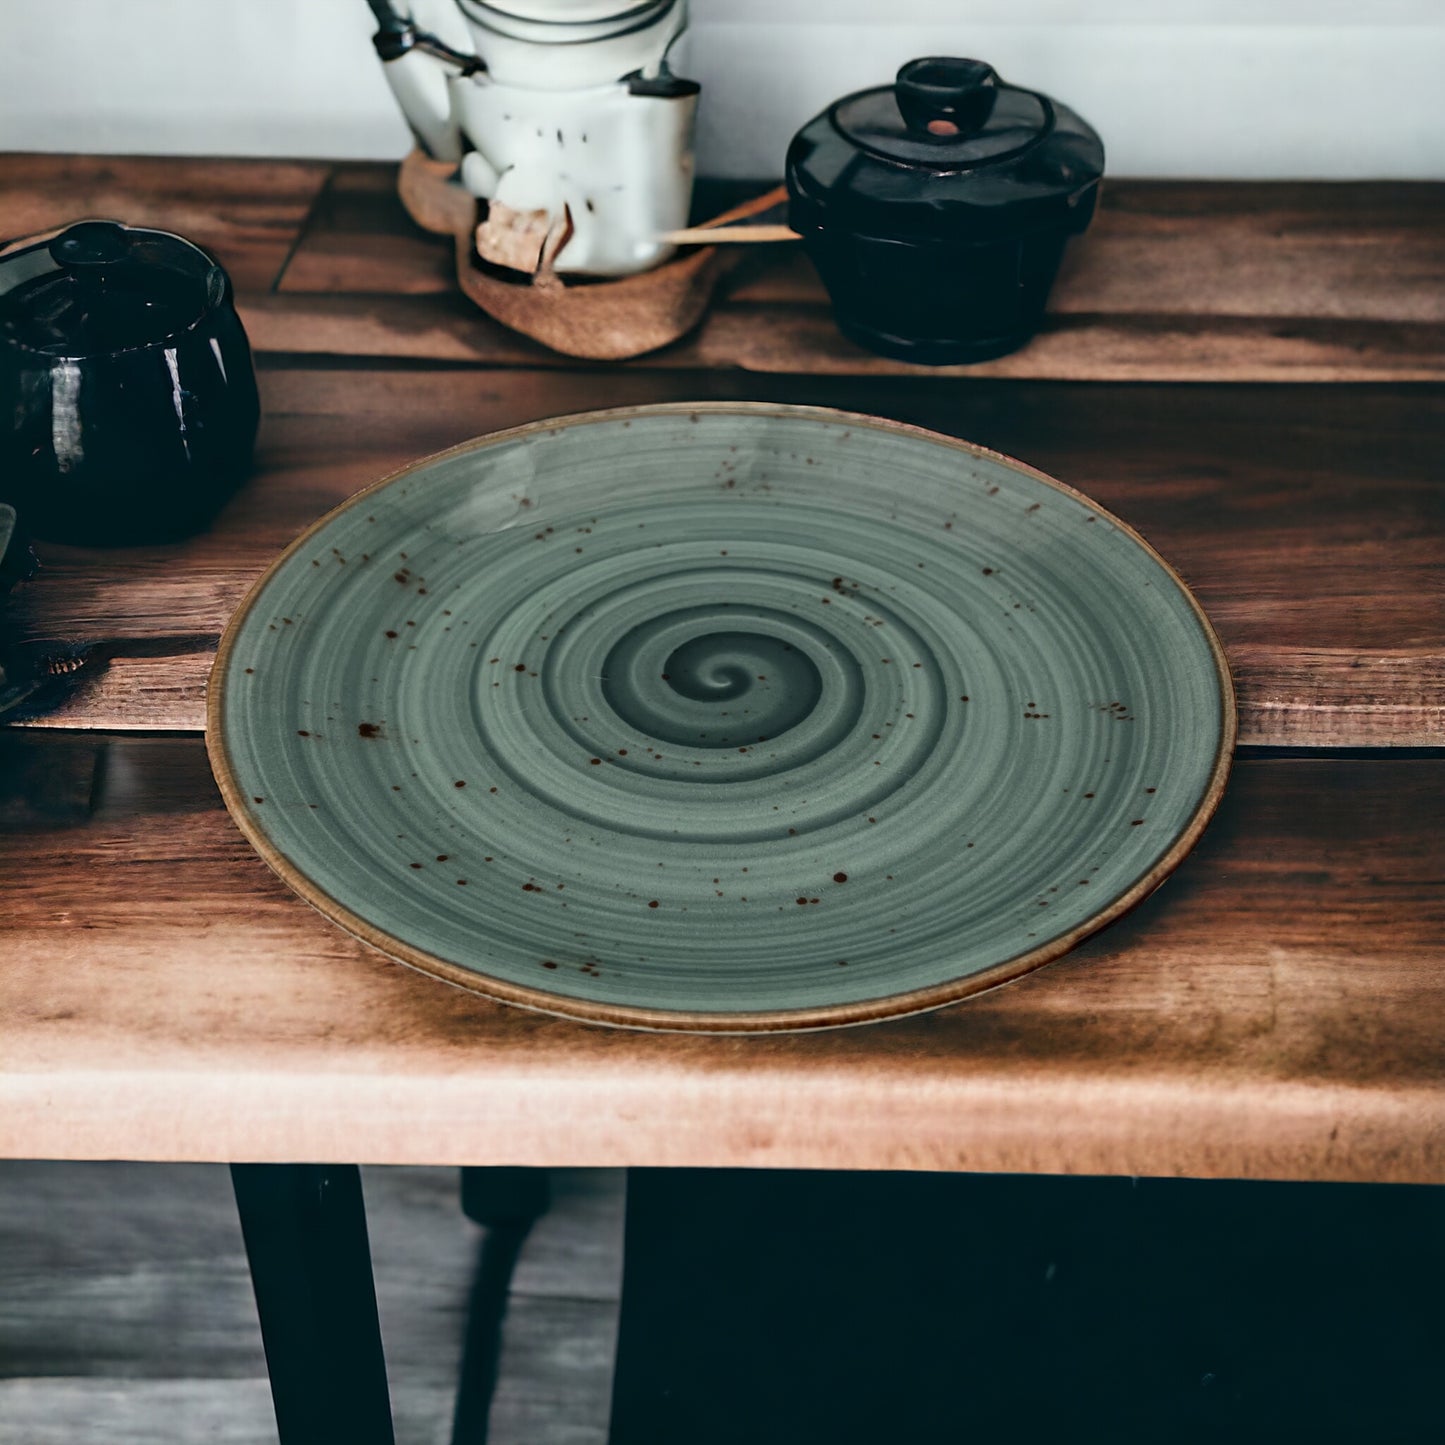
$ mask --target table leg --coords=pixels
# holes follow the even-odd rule
[[[463,1211],[474,1223],[486,1227],[530,1227],[550,1206],[550,1170],[543,1168],[508,1166],[485,1167],[464,1167],[461,1171],[461,1202]]]
[[[504,1322],[513,1272],[530,1229],[550,1205],[550,1170],[543,1168],[492,1166],[461,1169],[461,1204],[466,1216],[485,1230],[468,1301],[467,1323],[453,1420],[452,1445],[483,1445],[487,1437],[490,1407],[496,1384]]]
[[[359,1171],[356,1166],[236,1164],[231,1172],[257,1303],[281,1445],[393,1445],[394,1438]]]

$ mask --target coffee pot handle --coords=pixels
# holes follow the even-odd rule
[[[389,0],[367,0],[379,27],[372,40],[391,90],[420,145],[432,158],[456,162],[463,156],[459,128],[453,116],[447,81],[456,75],[467,76],[486,70],[481,57],[456,49],[431,32],[418,26],[410,16],[399,14]]]

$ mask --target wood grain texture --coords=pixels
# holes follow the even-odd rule
[[[217,636],[252,580],[295,533],[354,490],[415,458],[489,430],[568,411],[651,401],[742,398],[831,404],[929,426],[1015,455],[1083,490],[1141,530],[1193,587],[1222,635],[1239,690],[1242,743],[1295,746],[1427,746],[1445,742],[1445,496],[1438,479],[1445,437],[1445,393],[1411,388],[1072,386],[1023,383],[964,386],[948,380],[773,378],[628,370],[491,372],[273,368],[262,371],[265,412],[256,475],[209,533],[177,547],[100,552],[45,546],[42,575],[11,598],[8,611],[21,637],[45,648],[90,647],[91,662],[37,701],[36,723],[69,728],[197,730],[203,725],[204,688]]]
[[[1070,249],[1049,309],[1056,315],[1168,315],[1317,318],[1445,323],[1445,187],[1422,183],[1220,182],[1110,180],[1106,185],[1087,244]],[[277,289],[281,292],[394,295],[452,294],[450,253],[411,223],[397,197],[397,167],[379,162],[336,165]],[[801,247],[789,246],[750,263],[727,287],[732,302],[827,306],[827,293]],[[710,198],[694,209],[706,212],[715,204]]]
[[[186,1445],[201,1439],[241,1445],[275,1445],[276,1431],[253,1298],[228,1173],[218,1166],[0,1162],[0,1445],[34,1445],[92,1439],[103,1417],[106,1440],[151,1445]],[[621,1276],[624,1179],[618,1171],[558,1170],[553,1177],[553,1205],[530,1234],[512,1279],[498,1386],[490,1416],[491,1445],[601,1445],[605,1442]],[[458,1172],[441,1168],[366,1169],[368,1220],[399,1442],[446,1441],[455,1393],[469,1280],[481,1235],[458,1209]]]
[[[180,233],[211,251],[228,271],[238,292],[266,291],[275,284],[331,169],[326,163],[154,157],[100,157],[14,154],[0,156],[0,243],[82,219],[106,218]]]
[[[1249,382],[1417,382],[1445,380],[1445,325],[1439,324],[1176,315],[1116,316],[1052,316],[1026,348],[991,362],[922,368],[867,352],[840,335],[826,307],[737,303],[721,298],[697,331],[670,347],[624,363],[632,368],[695,371],[732,368],[755,373],[808,373],[823,376],[931,376],[1092,381]],[[403,359],[489,366],[561,367],[576,364],[482,315],[460,296],[307,294],[253,294],[239,298],[240,313],[256,350],[309,357],[352,356],[383,362]]]
[[[1086,241],[1072,248],[1050,303],[1050,320],[1036,341],[1017,354],[978,366],[940,368],[933,374],[1083,380],[1427,380],[1445,377],[1445,187],[1404,183],[1278,184],[1118,181],[1106,186],[1098,218]],[[566,364],[466,306],[445,271],[441,245],[408,228],[390,166],[340,167],[274,296],[251,298],[245,319],[262,349],[510,365]],[[822,284],[798,246],[784,246],[750,259],[723,289],[708,318],[691,338],[635,365],[868,375],[927,374],[923,369],[872,355],[845,340],[834,328]]]
[[[265,1377],[265,1361],[229,1176],[225,1170],[199,1165],[71,1164],[7,1161],[0,1165],[0,1377],[236,1378]]]
[[[1445,390],[1393,383],[1445,380],[1445,186],[1111,184],[1096,230],[1071,256],[1044,333],[1025,351],[982,367],[924,372],[862,353],[837,335],[815,276],[794,249],[748,258],[702,326],[678,346],[621,368],[583,370],[486,320],[452,290],[446,244],[409,226],[388,167],[0,156],[0,238],[99,213],[182,231],[213,249],[232,273],[264,374],[259,471],[209,534],[177,547],[103,553],[44,547],[45,571],[6,602],[7,621],[40,656],[81,650],[86,664],[48,686],[34,732],[10,741],[0,771],[0,1153],[98,1157],[912,1168],[1445,1181],[1445,975],[1441,972],[1444,761],[1241,763],[1216,824],[1168,887],[1084,948],[1027,981],[929,1017],[814,1037],[717,1040],[618,1034],[493,1006],[409,973],[346,938],[292,897],[250,852],[220,808],[198,740],[77,737],[81,730],[196,731],[215,639],[247,586],[291,536],[354,489],[419,456],[500,426],[601,406],[696,398],[825,403],[914,421],[1017,455],[1087,492],[1142,531],[1195,589],[1223,637],[1240,691],[1241,742],[1294,747],[1439,747],[1445,739]],[[188,1383],[153,1379],[162,1406]],[[1179,380],[1272,384],[1161,387]]]
[[[210,1445],[276,1445],[277,1437],[268,1381],[263,1373],[251,1379],[176,1379],[42,1376],[0,1379],[0,1445],[68,1445],[94,1436],[98,1421],[103,1421],[107,1445],[185,1445],[202,1439]]]
[[[868,1168],[1445,1182],[1445,975],[1442,968],[1445,762],[1243,762],[1201,847],[1154,898],[1067,958],[1013,985],[937,1014],[852,1030],[750,1039],[652,1035],[593,1028],[490,1004],[402,969],[342,935],[290,895],[246,847],[217,802],[198,740],[113,742],[102,800],[90,821],[9,835],[0,865],[0,915],[7,931],[0,988],[0,1154],[73,1158],[352,1159],[390,1162]],[[77,743],[53,734],[30,745],[63,750]]]
[[[424,230],[412,221],[398,197],[398,166],[378,164],[346,164],[334,166],[319,193],[302,242],[296,246],[276,284],[278,291],[385,295],[453,294],[456,284],[453,251],[448,241]]]
[[[1429,323],[1445,322],[1445,241],[1445,187],[1405,183],[1107,181],[1086,243],[1069,248],[1049,309],[1054,316],[1135,316],[1264,317]],[[730,288],[736,302],[823,305],[827,297],[816,272],[799,248],[774,253]]]
[[[1095,228],[1069,255],[1041,335],[1020,353],[980,365],[927,370],[868,354],[837,333],[818,278],[794,245],[749,258],[693,336],[632,366],[878,376],[920,374],[1084,380],[1412,381],[1445,379],[1445,186],[1428,183],[1115,182],[1107,184]],[[396,196],[395,165],[17,155],[0,158],[0,237],[11,237],[101,213],[179,231],[214,249],[235,277],[243,317],[258,352],[460,362],[504,366],[566,366],[569,361],[488,319],[456,291],[448,242],[413,227]]]

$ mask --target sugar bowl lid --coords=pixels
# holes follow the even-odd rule
[[[1066,221],[1104,173],[1104,149],[1098,134],[1073,111],[1040,93],[1006,83],[988,63],[972,59],[932,57],[910,61],[898,71],[895,84],[857,92],[837,101],[800,130],[789,147],[786,170],[791,200],[790,221],[798,231],[836,225],[877,234],[981,239]]]
[[[224,271],[209,255],[188,240],[167,232],[127,226],[108,219],[76,222],[54,236],[0,257],[0,342],[53,357],[83,357],[160,344],[187,330],[225,298],[228,284]]]

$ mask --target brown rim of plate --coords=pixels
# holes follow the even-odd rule
[[[1194,846],[1217,809],[1230,769],[1237,733],[1237,710],[1231,673],[1216,631],[1185,581],[1138,532],[1084,494],[1037,469],[991,449],[910,424],[824,407],[751,402],[659,403],[590,411],[530,422],[485,435],[417,460],[365,487],[323,515],[288,545],[252,586],[224,629],[207,687],[206,747],[224,802],[237,826],[264,860],[295,892],[342,929],[397,961],[474,994],[558,1017],[644,1030],[740,1034],[814,1030],[879,1021],[929,1011],[999,986],[1052,962],[1138,904],[1163,882]],[[1014,468],[1072,499],[1128,536],[1162,567],[1188,601],[1211,649],[1221,690],[1222,711],[1220,741],[1204,793],[1186,827],[1156,864],[1124,893],[1064,935],[973,975],[924,988],[843,1004],[777,1011],[723,1013],[635,1008],[590,1002],[493,978],[427,953],[371,924],[321,889],[270,842],[234,777],[221,729],[227,664],[240,626],[272,577],[329,521],[393,482],[445,458],[476,451],[521,437],[589,423],[662,415],[692,414],[794,417],[918,438]]]

